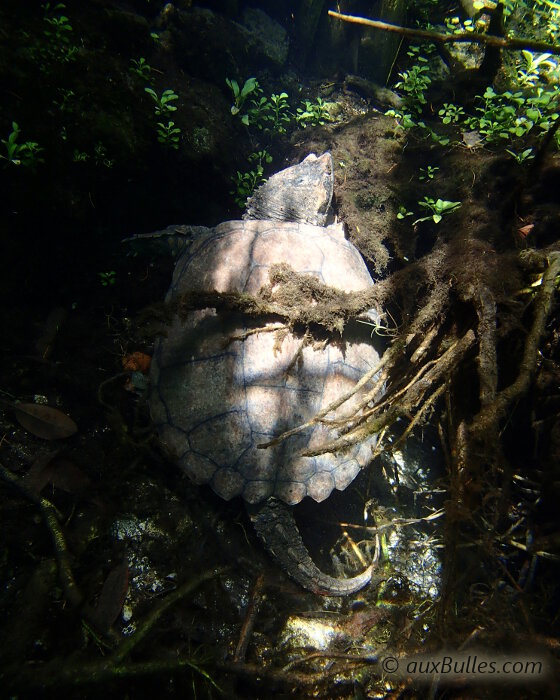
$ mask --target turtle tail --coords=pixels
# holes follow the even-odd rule
[[[271,498],[256,506],[248,506],[248,511],[256,531],[269,553],[276,559],[287,574],[307,590],[319,595],[340,596],[353,594],[368,584],[372,578],[373,564],[362,573],[354,577],[341,579],[324,574],[313,562],[301,536],[290,507],[278,500]]]

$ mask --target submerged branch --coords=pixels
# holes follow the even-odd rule
[[[405,36],[431,41],[437,44],[458,43],[475,43],[507,50],[520,50],[525,49],[533,51],[548,52],[553,54],[560,55],[560,45],[526,39],[507,38],[488,34],[465,32],[454,34],[448,34],[426,30],[410,28],[356,16],[344,14],[330,10],[328,14],[332,17],[346,22],[364,25],[369,27],[399,34]]]

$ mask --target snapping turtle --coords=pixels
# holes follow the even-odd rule
[[[313,562],[300,536],[289,506],[299,503],[306,496],[321,502],[335,489],[344,490],[368,462],[375,437],[342,453],[302,456],[302,451],[319,446],[339,435],[336,428],[319,422],[269,447],[263,445],[286,431],[306,422],[354,386],[359,378],[377,364],[379,357],[370,342],[342,338],[325,344],[307,342],[271,321],[265,325],[240,313],[208,308],[189,312],[186,318],[175,317],[164,338],[157,340],[151,371],[150,411],[163,443],[195,484],[209,484],[218,495],[228,500],[239,495],[246,501],[255,528],[268,549],[291,577],[309,590],[323,595],[343,595],[355,592],[370,581],[371,567],[355,578],[340,579],[323,574]],[[191,234],[195,238],[178,258],[167,300],[189,292],[238,292],[255,296],[268,283],[271,266],[283,262],[297,272],[315,276],[327,285],[352,292],[366,289],[374,284],[357,249],[345,239],[341,224],[326,225],[333,189],[332,157],[328,152],[319,158],[312,154],[301,163],[272,176],[250,200],[245,221],[228,221],[209,230],[202,227],[170,227],[160,234]],[[351,399],[327,416],[333,420],[350,414],[369,389],[367,384]]]

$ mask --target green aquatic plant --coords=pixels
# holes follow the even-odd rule
[[[156,133],[158,142],[169,148],[176,150],[179,149],[181,130],[175,124],[175,122],[169,119],[166,123],[163,121],[157,121],[154,126]],[[176,111],[177,107],[172,103],[179,98],[173,90],[169,89],[164,90],[160,96],[150,86],[143,89],[153,98],[155,105],[154,110],[156,116],[168,117],[170,113]]]
[[[164,90],[160,96],[150,87],[145,87],[143,90],[151,96],[155,103],[155,114],[158,116],[167,116],[169,112],[177,111],[177,107],[171,103],[179,98],[178,96],[173,90],[169,89]]]
[[[111,270],[106,272],[99,272],[98,275],[100,279],[100,284],[105,287],[114,285],[116,282],[116,271]]]
[[[152,77],[152,69],[143,56],[138,59],[130,59],[131,66],[129,67],[129,71],[134,74],[141,79],[151,83]]]
[[[12,130],[7,139],[1,141],[5,148],[5,154],[0,153],[0,159],[16,166],[32,167],[45,161],[39,155],[43,149],[39,146],[37,142],[29,141],[17,143],[21,132],[17,123],[13,120],[12,125]]]
[[[74,108],[74,104],[76,100],[76,93],[72,89],[60,87],[57,90],[58,94],[58,98],[53,100],[53,104],[60,112],[64,112],[68,113],[72,112]]]
[[[507,140],[524,137],[537,126],[539,133],[545,133],[558,118],[557,107],[560,94],[557,87],[548,88],[538,87],[529,95],[521,91],[497,93],[489,86],[479,99],[480,105],[475,108],[477,115],[466,118],[465,123],[468,128],[478,131],[488,143],[500,140]]]
[[[258,82],[255,78],[249,78],[241,87],[236,80],[226,78],[226,83],[230,88],[234,101],[231,110],[232,115],[239,115],[243,124],[262,130],[278,134],[285,134],[293,123],[305,128],[305,126],[323,124],[331,120],[328,103],[318,96],[315,102],[309,100],[302,101],[295,114],[291,112],[288,94],[284,91],[267,96],[263,95],[263,91]]]
[[[395,117],[402,128],[411,128],[417,125],[418,118],[427,102],[425,94],[432,81],[430,75],[428,60],[421,52],[421,47],[412,45],[407,53],[411,61],[410,69],[399,73],[400,80],[395,84],[395,88],[402,94],[402,106],[397,109],[387,110],[386,115]]]
[[[244,208],[248,197],[252,194],[256,187],[265,182],[264,173],[264,164],[268,164],[272,162],[272,156],[265,150],[251,153],[248,158],[249,162],[255,164],[251,170],[244,172],[237,171],[231,178],[235,188],[230,192],[239,208]]]
[[[296,120],[301,127],[322,125],[331,120],[330,114],[328,110],[328,105],[321,97],[317,97],[315,103],[308,100],[302,101],[302,107],[297,108],[296,113]]]
[[[283,92],[279,94],[272,94],[269,101],[269,115],[268,119],[271,130],[278,133],[285,133],[287,130],[287,126],[291,120],[289,109],[288,97],[287,93]]]
[[[442,107],[438,112],[443,124],[457,123],[464,118],[465,112],[463,108],[452,103],[444,103]]]
[[[247,126],[251,125],[261,130],[269,131],[277,133],[286,133],[288,126],[292,119],[287,93],[283,92],[278,94],[273,94],[268,98],[265,96],[258,96],[252,100],[246,115],[243,115],[242,120]]]
[[[421,181],[430,180],[434,179],[436,173],[440,168],[437,166],[428,165],[424,168],[420,167],[420,174],[418,179]]]
[[[157,140],[168,147],[177,150],[179,149],[180,136],[181,132],[180,128],[176,127],[174,121],[168,121],[167,125],[161,122],[157,122]]]
[[[89,157],[88,153],[81,151],[80,150],[76,148],[73,152],[73,156],[72,158],[73,162],[77,163],[82,162],[86,162],[89,158]]]
[[[472,19],[468,18],[462,21],[459,16],[452,16],[450,17],[446,17],[444,21],[447,29],[449,33],[457,34],[461,34],[467,32],[474,32],[476,27],[474,22]]]
[[[109,158],[107,149],[101,141],[99,141],[94,148],[93,156],[95,164],[99,167],[104,167],[110,170],[114,165],[116,160]]]
[[[69,62],[75,60],[78,51],[78,47],[74,45],[71,39],[73,28],[67,15],[60,14],[66,7],[64,3],[51,4],[49,1],[42,6],[44,11],[43,20],[46,26],[43,31],[44,43],[38,50],[40,55],[44,60],[52,62],[63,63]],[[41,68],[46,69],[45,64]]]
[[[252,126],[262,130],[266,128],[270,118],[270,104],[268,98],[264,96],[259,96],[257,92],[256,97],[252,99],[246,114],[242,115],[241,120],[246,126]],[[262,92],[259,88],[259,93]]]
[[[506,148],[506,152],[514,158],[518,164],[521,164],[528,160],[534,159],[533,148],[528,148],[520,152],[516,152]]]
[[[232,92],[234,101],[234,103],[231,107],[231,114],[234,115],[240,114],[248,97],[252,94],[258,94],[260,91],[260,87],[256,78],[250,77],[245,82],[241,88],[235,79],[226,78],[226,83]],[[249,126],[249,118],[248,114],[241,115],[241,120],[245,125]]]
[[[409,211],[408,211],[404,205],[400,205],[398,209],[396,216],[397,219],[402,220],[409,216],[413,216],[415,212]]]
[[[527,50],[522,50],[521,53],[523,57],[524,64],[517,69],[517,76],[519,85],[523,87],[533,87],[544,77],[543,73],[553,70],[557,67],[557,60],[552,60],[552,54],[548,53],[543,53],[538,56]]]
[[[413,225],[425,221],[431,220],[437,224],[441,221],[444,216],[452,213],[458,209],[461,205],[461,202],[455,202],[439,199],[435,200],[427,196],[417,203],[423,208],[428,209],[431,213],[427,216],[414,220]]]

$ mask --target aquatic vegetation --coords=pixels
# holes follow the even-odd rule
[[[181,130],[177,127],[173,121],[168,121],[167,125],[161,122],[157,122],[157,141],[173,149],[178,150],[179,146]]]
[[[554,121],[558,120],[557,106],[558,88],[551,89],[537,88],[533,95],[527,96],[522,91],[497,93],[489,86],[479,100],[484,103],[475,108],[476,116],[468,117],[465,121],[467,128],[477,130],[489,142],[501,139],[507,140],[516,137],[525,137],[536,125],[542,133],[548,131]]]
[[[528,160],[534,159],[535,155],[533,153],[533,148],[528,148],[518,153],[509,149],[506,149],[506,152],[510,154],[515,159],[518,164],[521,164]]]
[[[129,67],[129,71],[134,74],[141,79],[151,83],[152,75],[152,69],[143,56],[138,59],[130,59],[131,66]]]
[[[517,69],[517,75],[520,86],[527,87],[534,87],[542,77],[541,72],[545,69],[548,71],[557,68],[557,61],[551,59],[553,54],[545,53],[536,56],[531,52],[527,50],[522,50],[521,53],[525,64]]]
[[[101,141],[95,145],[94,150],[93,156],[95,164],[100,167],[104,167],[109,169],[113,167],[115,163],[114,159],[109,158],[107,149]]]
[[[166,116],[169,112],[176,111],[177,107],[171,103],[178,99],[178,95],[171,89],[164,90],[160,97],[151,87],[145,87],[144,90],[151,96],[155,103],[155,114],[158,116]]]
[[[262,90],[256,78],[248,78],[241,89],[236,80],[226,78],[226,82],[233,94],[234,103],[231,107],[232,116],[239,114],[242,122],[247,126],[251,125],[261,130],[268,129],[277,133],[285,133],[292,117],[289,110],[288,95],[284,92],[273,94],[268,98],[262,95]],[[250,95],[254,96],[244,114],[241,113]]]
[[[234,116],[240,113],[248,97],[253,93],[258,94],[260,88],[257,79],[253,77],[249,77],[241,88],[235,79],[226,78],[226,83],[231,90],[234,98],[234,103],[231,107],[231,112]],[[249,126],[249,116],[246,114],[241,115],[241,120],[245,125]]]
[[[418,179],[421,181],[434,179],[436,173],[440,168],[436,166],[427,165],[425,168],[423,167],[420,168],[420,174]]]
[[[99,272],[98,275],[99,276],[101,285],[105,287],[114,285],[116,282],[116,271],[111,270],[106,272]]]
[[[78,47],[72,43],[70,36],[73,32],[73,28],[67,15],[57,13],[62,12],[66,7],[64,3],[58,3],[54,5],[48,2],[43,5],[44,13],[43,20],[46,25],[43,31],[43,36],[46,42],[38,50],[40,55],[44,60],[59,63],[66,63],[75,60],[78,51]],[[46,70],[46,65],[41,67]]]
[[[468,114],[463,106],[446,101],[436,112],[444,125],[456,125],[479,134],[486,143],[508,142],[525,137],[530,133],[537,137],[547,132],[558,118],[558,104],[560,93],[558,85],[545,83],[558,68],[558,63],[548,52],[536,56],[525,49],[522,53],[524,65],[517,68],[517,82],[524,90],[507,90],[498,94],[491,85],[480,95],[475,98],[475,107]],[[407,53],[413,62],[409,70],[399,73],[400,80],[394,85],[403,94],[403,106],[398,109],[391,109],[385,114],[395,117],[399,126],[404,129],[419,127],[436,143],[445,147],[451,141],[447,134],[438,134],[429,124],[420,118],[426,102],[425,93],[431,83],[427,57],[420,54],[420,48],[414,45]]]
[[[289,111],[288,95],[284,92],[277,94],[272,94],[269,101],[269,113],[268,120],[272,130],[278,133],[286,133],[286,125],[290,123],[291,119]]]
[[[302,101],[303,106],[297,109],[296,116],[297,123],[304,128],[309,125],[313,126],[326,124],[325,123],[332,120],[331,116],[328,110],[328,105],[321,97],[317,97],[315,103],[308,100]]]
[[[429,215],[415,219],[412,223],[413,226],[421,222],[432,220],[436,224],[440,223],[444,216],[448,215],[454,212],[461,206],[461,202],[456,202],[433,198],[426,196],[421,200],[417,202],[419,206],[430,211]],[[414,216],[414,212],[408,210],[404,205],[400,205],[397,210],[396,219],[403,220],[410,216]]]
[[[68,113],[73,111],[74,107],[74,103],[76,99],[76,93],[72,89],[60,87],[57,90],[58,95],[58,99],[53,100],[53,104],[60,112],[64,112]]]
[[[465,113],[464,109],[460,106],[456,105],[452,103],[444,103],[442,107],[438,112],[438,114],[441,118],[443,124],[457,123],[464,117]]]
[[[39,155],[43,149],[36,142],[28,141],[22,143],[18,143],[18,139],[20,134],[20,129],[17,123],[13,120],[12,125],[12,130],[7,139],[2,139],[1,142],[5,148],[5,154],[0,153],[0,159],[17,166],[22,165],[26,167],[31,167],[44,161]]]
[[[396,218],[400,220],[402,220],[409,216],[413,216],[414,212],[406,210],[408,209],[403,205],[399,205],[397,213]]]
[[[435,200],[427,196],[418,202],[419,206],[432,212],[427,216],[416,219],[413,223],[413,225],[425,221],[431,220],[436,224],[440,222],[444,216],[449,214],[457,210],[461,206],[461,202],[455,202],[439,199]]]
[[[421,47],[412,45],[407,52],[412,64],[408,71],[399,72],[400,80],[395,84],[395,88],[403,93],[403,104],[401,108],[388,110],[386,115],[395,117],[402,128],[411,128],[417,125],[418,118],[427,102],[425,94],[432,81],[429,72],[428,60],[421,52]]]
[[[169,113],[176,111],[177,107],[171,103],[178,99],[178,95],[171,89],[165,89],[160,96],[151,87],[146,87],[145,90],[152,98],[155,104],[155,116],[169,116]],[[160,121],[156,122],[155,128],[158,142],[166,146],[175,150],[179,148],[181,129],[176,126],[174,121],[170,120],[166,123]]]
[[[239,171],[231,178],[234,185],[234,189],[230,193],[233,197],[237,205],[241,208],[245,206],[247,198],[252,194],[256,187],[265,181],[264,174],[264,164],[268,164],[272,162],[272,156],[265,150],[251,153],[248,157],[248,161],[255,164],[254,168],[243,173]]]
[[[235,115],[239,114],[242,122],[247,126],[253,126],[261,130],[267,130],[278,134],[286,133],[290,125],[294,124],[304,128],[311,125],[321,125],[332,120],[329,112],[328,105],[321,97],[317,97],[316,101],[304,100],[294,113],[291,111],[288,94],[284,91],[278,94],[274,93],[269,97],[264,96],[258,82],[255,78],[249,78],[244,84],[242,89],[235,80],[226,78],[226,82],[232,91],[234,102],[231,108],[231,113]],[[244,114],[240,114],[246,105],[247,97],[253,95],[249,106]]]
[[[78,148],[74,149],[73,154],[72,160],[76,163],[81,162],[85,162],[89,159],[89,155],[85,152],[81,151],[80,152]]]

